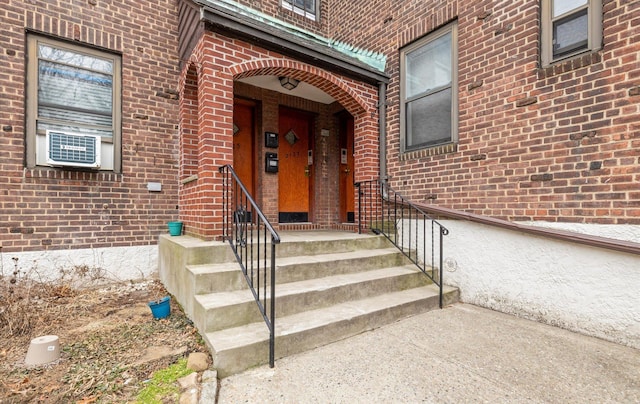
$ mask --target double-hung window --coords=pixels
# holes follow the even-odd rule
[[[27,163],[28,167],[52,165],[48,158],[47,132],[63,136],[65,141],[91,137],[101,143],[96,149],[97,158],[100,163],[99,169],[120,172],[121,168],[120,148],[121,140],[121,59],[118,55],[79,45],[36,35],[28,34],[27,83],[27,106],[26,115]],[[83,143],[69,144],[61,146],[70,153],[86,148]],[[74,166],[75,162],[71,160],[63,165]]]
[[[318,14],[318,6],[319,0],[282,0],[282,4],[283,8],[290,10],[296,13],[304,16],[312,20],[316,21]]]
[[[457,26],[455,22],[401,49],[400,53],[401,77],[401,127],[403,152],[451,143],[457,141]]]
[[[543,67],[557,61],[585,52],[599,49],[602,44],[602,0],[542,0],[542,57]]]

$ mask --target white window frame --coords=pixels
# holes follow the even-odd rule
[[[404,153],[424,149],[428,149],[458,142],[458,44],[457,21],[455,21],[433,32],[400,50],[400,117],[401,151]],[[413,100],[407,100],[406,93],[406,58],[408,54],[425,46],[437,39],[449,33],[451,34],[451,82],[450,86],[451,90],[451,130],[450,137],[447,141],[436,143],[423,144],[409,147],[407,140],[411,135],[409,126],[407,123],[407,105]]]
[[[41,44],[74,53],[105,59],[112,63],[112,98],[111,130],[112,136],[101,137],[101,159],[102,163],[100,170],[120,173],[122,169],[121,146],[122,110],[121,80],[122,82],[121,56],[91,47],[29,32],[27,35],[26,88],[25,94],[26,98],[26,164],[30,169],[39,166],[49,166],[46,162],[46,131],[37,129],[38,119],[39,56],[38,49]],[[64,126],[72,123],[64,121],[53,122],[49,118],[49,123]]]
[[[305,17],[316,22],[319,18],[319,6],[320,0],[314,0],[314,12],[312,13],[305,9],[299,7],[295,5],[295,0],[282,0],[281,3],[283,8]]]
[[[601,50],[603,33],[602,26],[602,0],[588,0],[586,4],[569,11],[559,16],[553,17],[553,2],[563,0],[541,0],[541,61],[543,67],[548,66],[554,63],[585,53]],[[588,27],[587,44],[586,48],[578,49],[574,52],[554,58],[553,51],[553,23],[585,10],[587,10],[588,17]]]

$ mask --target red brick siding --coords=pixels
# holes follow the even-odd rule
[[[640,223],[640,112],[638,108],[640,97],[640,43],[633,28],[640,13],[640,3],[604,1],[604,49],[544,68],[540,67],[539,1],[432,1],[374,2],[362,0],[331,15],[331,37],[387,54],[387,72],[391,77],[387,98],[388,168],[392,187],[416,200],[511,220],[535,220],[598,223]],[[403,155],[400,150],[399,49],[455,19],[458,23],[459,93],[459,142],[456,151],[432,156],[418,153]]]
[[[180,163],[180,180],[184,181],[197,174],[198,166],[198,87],[198,79],[196,69],[191,66],[187,73],[185,80],[184,89],[180,98],[180,107],[182,111],[180,132],[182,137],[180,141],[181,158]]]
[[[146,245],[155,243],[159,234],[165,232],[166,222],[177,218],[177,125],[178,121],[177,80],[178,76],[177,43],[177,10],[175,0],[162,0],[151,3],[129,0],[88,2],[84,1],[37,1],[7,0],[0,10],[3,32],[0,38],[0,91],[2,95],[0,103],[1,136],[0,143],[0,242],[3,252],[51,249]],[[95,173],[43,168],[25,169],[24,97],[26,29],[122,53],[122,139],[122,173]],[[154,193],[147,190],[147,182],[162,182],[162,193]]]

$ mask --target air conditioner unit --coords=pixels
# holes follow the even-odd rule
[[[101,136],[48,130],[46,132],[46,143],[47,163],[53,166],[65,166],[78,167],[99,168],[101,163],[100,159],[101,153]]]

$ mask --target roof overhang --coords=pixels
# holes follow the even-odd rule
[[[389,82],[389,77],[384,73],[364,63],[329,46],[324,45],[311,39],[306,39],[287,30],[280,29],[261,21],[247,17],[242,13],[209,1],[196,0],[193,2],[200,6],[200,18],[209,30],[227,36],[232,37],[256,44],[264,48],[348,77],[374,85]]]

